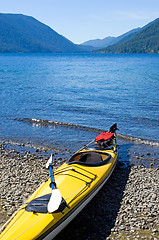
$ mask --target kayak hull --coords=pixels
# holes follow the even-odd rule
[[[63,199],[63,202],[57,211],[50,213],[47,210],[48,201],[51,195],[50,180],[49,178],[36,190],[27,202],[17,213],[5,229],[0,236],[1,240],[12,240],[16,239],[21,240],[29,240],[33,239],[40,240],[51,240],[70,222],[74,219],[81,210],[85,207],[104,185],[113,171],[115,167],[118,154],[118,150],[115,135],[111,146],[103,148],[98,148],[95,142],[91,145],[80,150],[67,162],[62,165],[54,172],[54,176],[57,187],[59,190]]]

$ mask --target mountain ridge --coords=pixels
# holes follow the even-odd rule
[[[133,29],[123,34],[118,36],[119,37],[113,37],[109,36],[104,38],[105,39],[99,39],[89,40],[83,43],[80,44],[83,46],[89,45],[95,48],[102,48],[100,47],[104,48],[119,42],[120,41],[125,41],[134,35],[138,32],[139,32],[141,28],[135,28],[137,29]]]
[[[59,34],[51,28],[34,18],[34,17],[21,14],[10,14],[0,13],[0,52],[15,52],[38,53],[36,52],[42,53],[65,52],[84,52],[83,48],[75,44],[66,38]]]
[[[158,18],[144,26],[141,30],[131,37],[127,41],[121,42],[108,46],[108,47],[93,51],[93,52],[98,53],[159,53],[159,18]]]
[[[109,37],[106,37],[102,39],[97,39],[89,40],[80,44],[80,45],[85,46],[90,46],[98,48],[100,47],[104,47],[109,45],[109,43],[111,43],[114,38],[115,40],[115,37],[107,36]]]
[[[96,53],[159,53],[159,18],[158,18],[141,28],[137,28],[129,31],[117,37],[111,37],[109,36],[102,39],[89,40],[81,44],[75,44],[68,39],[61,35],[55,31],[50,27],[34,18],[34,17],[21,14],[4,13],[0,13],[0,52],[3,53],[85,53],[91,52]]]

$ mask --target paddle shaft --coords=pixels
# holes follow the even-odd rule
[[[53,168],[51,164],[49,164],[50,177],[51,181],[50,185],[52,189],[55,189],[56,188],[56,184],[54,180],[53,172]]]

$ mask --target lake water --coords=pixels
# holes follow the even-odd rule
[[[123,138],[131,140],[130,136],[134,136],[133,141],[144,144],[159,146],[159,54],[0,54],[0,101],[1,105],[0,118],[0,139],[18,142],[29,142],[43,145],[47,144],[58,147],[76,149],[95,137],[99,129],[106,130],[116,121]]]

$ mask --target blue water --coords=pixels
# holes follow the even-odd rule
[[[128,136],[133,136],[137,139],[143,138],[149,141],[154,141],[159,142],[159,54],[0,54],[0,101],[1,105],[0,118],[0,139],[19,141],[27,141],[44,144],[51,144],[57,147],[63,144],[63,147],[80,146],[96,135],[96,129],[108,129],[113,122],[117,122],[121,134]],[[58,124],[52,124],[45,126],[41,125],[41,120],[55,121]],[[61,122],[71,125],[65,125],[59,124]]]

